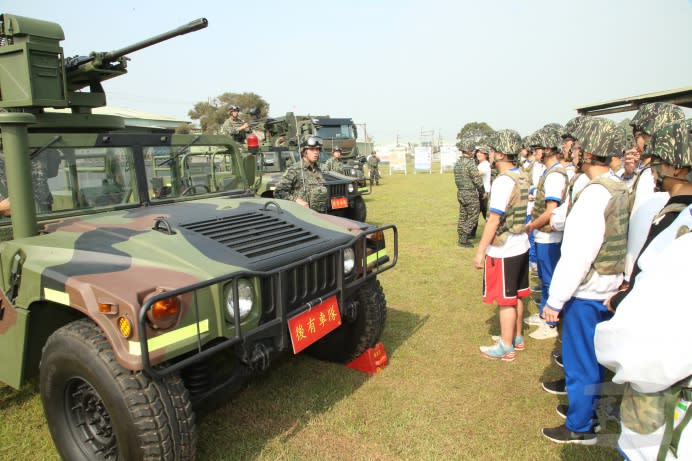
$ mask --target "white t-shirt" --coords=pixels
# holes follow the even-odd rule
[[[559,310],[573,297],[596,300],[604,300],[616,293],[623,279],[622,274],[602,275],[595,272],[586,283],[582,283],[602,245],[605,233],[605,220],[604,211],[611,197],[607,189],[602,184],[589,184],[581,191],[580,198],[574,204],[566,220],[564,235],[561,247],[561,256],[554,271],[547,302],[550,307]],[[616,178],[611,172],[607,172],[612,178]]]
[[[491,183],[491,169],[490,165],[488,161],[483,161],[478,164],[478,169],[481,175],[481,176],[486,193],[490,191]]]
[[[665,205],[670,198],[668,192],[655,192],[655,181],[650,167],[640,171],[640,177],[637,184],[633,206],[630,216],[628,232],[627,251],[625,259],[625,279],[628,280],[633,269],[634,264],[646,240],[653,218]]]
[[[489,204],[488,205],[488,211],[501,215],[504,215],[507,210],[508,202],[516,182],[504,175],[498,175],[492,185]],[[499,258],[505,258],[519,255],[528,251],[529,247],[528,235],[523,231],[521,234],[509,234],[506,242],[501,246],[497,246],[489,245],[485,252],[489,256]]]
[[[567,188],[567,182],[564,176],[560,174],[550,174],[551,170],[561,166],[559,162],[558,162],[545,171],[543,175],[547,175],[544,183],[545,197],[546,202],[551,201],[557,202],[558,206],[562,203],[562,198]],[[547,232],[536,230],[534,233],[534,238],[537,243],[558,243],[562,241],[563,233],[559,231]]]

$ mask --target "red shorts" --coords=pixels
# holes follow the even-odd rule
[[[483,303],[490,304],[495,302],[500,306],[515,306],[517,303],[517,298],[524,298],[530,295],[530,290],[528,286],[528,277],[529,267],[528,252],[519,255],[506,258],[495,258],[486,256],[484,268],[483,291]]]

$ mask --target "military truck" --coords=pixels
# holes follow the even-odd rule
[[[269,198],[273,198],[274,190],[286,170],[292,163],[300,162],[299,147],[299,140],[312,134],[319,136],[320,126],[314,123],[318,120],[326,120],[326,118],[314,118],[297,116],[289,112],[283,117],[267,119],[263,122],[264,136],[264,141],[259,147],[261,154],[258,161],[262,174],[261,184],[258,188],[258,196]],[[370,192],[361,170],[359,179],[357,169],[344,161],[344,174],[331,171],[323,171],[323,176],[329,195],[328,208],[326,213],[359,221],[365,221],[367,217],[367,208],[362,196]],[[322,138],[325,143],[319,162],[324,164],[330,156],[331,148],[334,144],[334,138],[328,142]],[[358,149],[355,145],[355,136],[347,142],[349,154]],[[333,119],[337,120],[351,120],[349,119]],[[325,134],[335,134],[330,132]]]
[[[377,275],[397,265],[398,235],[395,225],[376,226],[313,212],[294,203],[255,197],[250,185],[255,183],[256,157],[250,153],[241,156],[237,143],[225,136],[135,132],[126,129],[122,118],[91,113],[93,108],[106,105],[102,81],[126,74],[127,54],[175,36],[208,26],[205,18],[119,50],[65,59],[60,43],[65,37],[59,24],[4,13],[0,17],[0,106],[1,160],[0,203],[10,206],[11,218],[0,217],[0,381],[17,389],[37,374],[46,419],[57,450],[65,460],[129,459],[194,459],[196,448],[195,414],[272,366],[276,358],[305,351],[323,359],[346,363],[377,342],[386,319],[386,300]],[[69,109],[69,113],[51,113],[50,108]]]

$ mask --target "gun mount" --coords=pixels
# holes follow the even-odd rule
[[[177,36],[207,27],[207,20],[202,18],[156,36],[110,52],[93,52],[88,56],[77,56],[65,59],[59,42],[64,39],[64,33],[59,25],[51,22],[3,13],[0,17],[0,108],[13,109],[40,114],[43,108],[71,108],[73,113],[90,113],[92,108],[106,105],[106,98],[101,82],[127,73],[127,59],[126,55]],[[77,91],[89,87],[89,92]]]

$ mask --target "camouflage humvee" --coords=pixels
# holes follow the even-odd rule
[[[257,194],[262,197],[273,198],[274,189],[289,165],[300,160],[298,149],[299,139],[311,134],[332,136],[329,138],[322,138],[325,144],[319,160],[320,164],[326,162],[330,155],[333,146],[340,146],[342,142],[344,174],[331,171],[323,171],[323,177],[329,193],[328,209],[327,213],[360,221],[365,221],[367,216],[367,208],[362,196],[371,193],[362,171],[362,163],[352,157],[358,152],[355,140],[355,132],[340,128],[345,133],[352,133],[336,139],[334,131],[324,131],[326,128],[316,122],[324,123],[328,120],[342,121],[351,119],[331,119],[327,117],[315,118],[295,115],[289,112],[285,117],[267,119],[263,124],[264,133],[264,141],[261,146],[261,153],[258,166],[262,172],[261,184],[258,189]],[[355,127],[351,120],[350,125],[345,123],[344,127]]]
[[[17,388],[38,373],[43,404],[51,435],[62,458],[73,460],[128,459],[194,459],[196,447],[195,412],[269,367],[281,355],[305,351],[323,359],[347,362],[375,344],[383,330],[387,305],[377,275],[397,264],[397,231],[394,225],[376,226],[317,213],[293,203],[254,197],[256,156],[240,153],[237,145],[227,136],[186,135],[128,130],[120,117],[93,114],[91,108],[106,105],[101,81],[126,73],[126,54],[174,36],[207,26],[204,19],[117,51],[64,60],[59,41],[65,38],[59,24],[5,14],[0,15],[0,109],[0,125],[4,171],[0,171],[0,203],[11,197],[11,218],[0,218],[0,364],[0,381]],[[46,108],[70,108],[72,113],[51,113]]]

